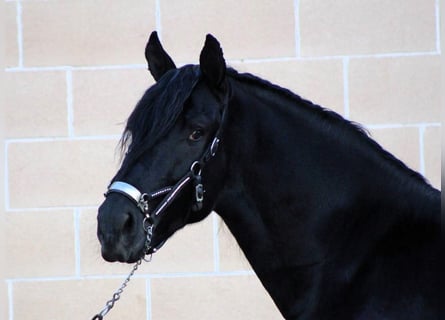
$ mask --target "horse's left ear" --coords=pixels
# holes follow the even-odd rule
[[[225,60],[223,56],[223,52],[219,43],[217,39],[210,35],[209,33],[206,37],[205,43],[200,55],[200,68],[205,78],[209,83],[212,86],[217,89],[223,89],[225,80],[226,70],[226,65]]]
[[[163,48],[160,42],[156,31],[153,31],[150,36],[145,49],[145,56],[148,64],[148,68],[152,75],[156,82],[168,71],[176,68],[175,64],[171,58]]]

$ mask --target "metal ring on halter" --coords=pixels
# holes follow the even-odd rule
[[[197,176],[201,175],[202,171],[202,166],[200,162],[198,161],[194,161],[191,166],[190,169],[190,171],[195,175],[199,175]]]

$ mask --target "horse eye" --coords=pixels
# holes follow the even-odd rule
[[[203,131],[199,129],[195,130],[189,135],[189,140],[192,141],[198,141],[202,138],[203,134]]]

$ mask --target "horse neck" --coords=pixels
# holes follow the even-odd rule
[[[226,131],[225,152],[227,156],[227,181],[215,209],[227,224],[260,279],[285,317],[290,319],[304,313],[316,293],[325,262],[329,261],[342,267],[342,274],[337,275],[340,282],[347,281],[359,266],[365,254],[399,217],[392,212],[410,211],[408,201],[413,198],[415,188],[395,189],[396,183],[386,181],[391,175],[390,166],[382,166],[373,152],[366,154],[361,145],[341,140],[342,133],[335,135],[335,125],[331,128],[316,125],[317,116],[311,115],[306,106],[276,93],[251,95],[252,89],[236,84],[229,110],[229,126]]]

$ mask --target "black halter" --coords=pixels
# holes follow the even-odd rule
[[[153,230],[157,223],[161,214],[165,211],[174,200],[189,183],[193,183],[194,191],[193,198],[192,211],[198,211],[202,209],[205,191],[202,182],[202,170],[209,160],[215,156],[221,140],[222,130],[223,124],[225,120],[227,107],[225,102],[222,114],[220,125],[212,141],[204,153],[199,160],[193,162],[189,170],[175,185],[164,187],[152,192],[143,193],[131,184],[121,181],[114,181],[109,187],[107,191],[104,195],[107,196],[111,193],[119,193],[132,200],[145,216],[143,224],[143,228],[147,234],[146,253],[152,248],[154,253],[164,244],[162,243],[157,247],[153,249],[150,244]],[[163,199],[151,213],[148,205],[151,200],[164,196]]]

